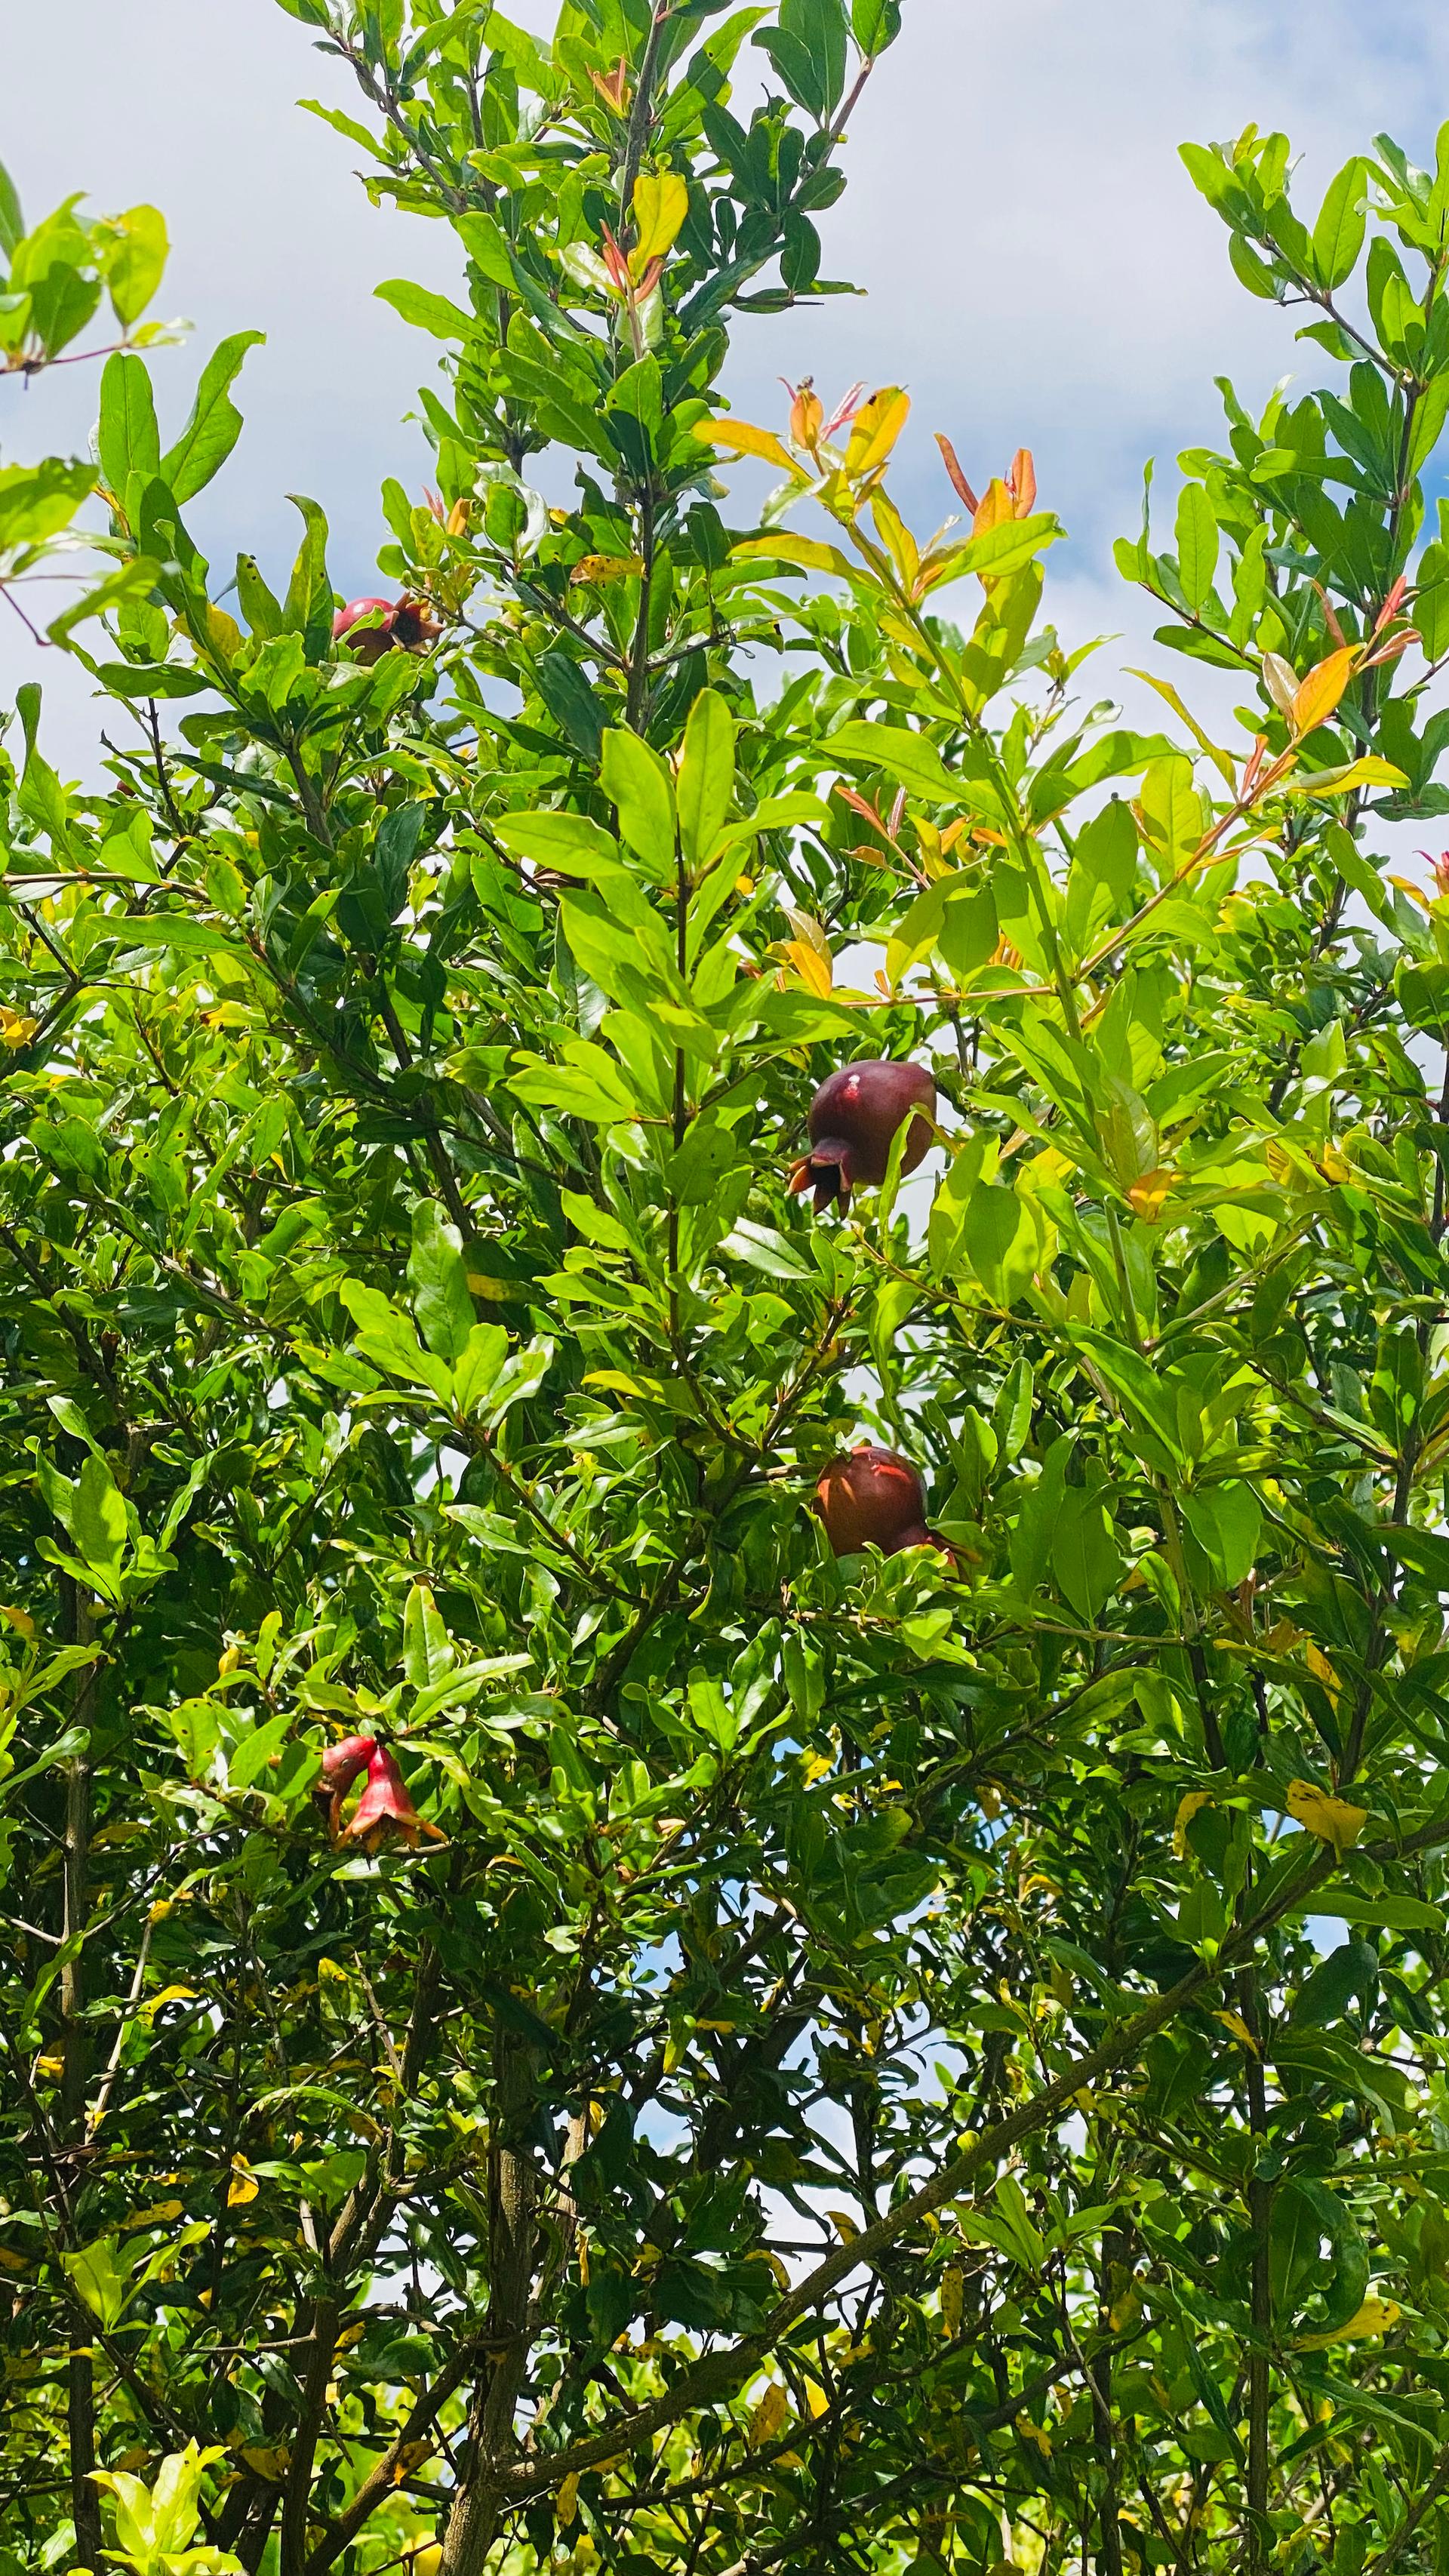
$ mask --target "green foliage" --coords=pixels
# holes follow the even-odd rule
[[[968,524],[919,541],[887,488],[909,403],[891,387],[833,419],[804,384],[779,432],[723,411],[727,318],[827,292],[815,219],[839,194],[841,125],[898,20],[892,1],[571,0],[546,47],[480,0],[285,0],[359,82],[368,190],[454,227],[459,293],[381,290],[440,350],[424,395],[437,491],[383,488],[385,608],[336,637],[325,507],[305,496],[291,577],[206,565],[184,513],[235,443],[243,333],[218,350],[169,446],[132,325],[161,235],[63,218],[50,304],[3,191],[16,348],[53,356],[72,309],[107,283],[122,331],[99,392],[107,787],[77,791],[45,759],[40,690],[22,688],[3,776],[0,1231],[6,1493],[0,1767],[0,2317],[7,2384],[0,2566],[342,2575],[1047,2568],[1434,2569],[1445,2553],[1449,2133],[1444,2096],[1449,860],[1413,889],[1380,868],[1381,824],[1441,813],[1449,526],[1426,526],[1424,485],[1449,408],[1448,189],[1383,143],[1336,178],[1311,229],[1290,206],[1284,137],[1187,153],[1250,292],[1307,307],[1337,389],[1228,412],[1226,449],[1186,456],[1172,553],[1122,543],[1173,650],[1243,675],[1242,735],[1219,744],[1160,672],[1161,733],[1112,726],[1041,613],[1052,516],[1025,451],[978,495],[945,448]],[[789,1188],[814,1085],[843,1062],[916,1056],[937,1079],[934,1158],[817,1219]],[[931,1544],[836,1559],[810,1506],[819,1471],[862,1435],[908,1454],[924,1480]],[[0,487],[23,551],[67,528],[94,478],[52,461]],[[731,524],[731,459],[766,459],[778,480],[758,528]],[[751,39],[764,95],[737,116],[730,78]]]

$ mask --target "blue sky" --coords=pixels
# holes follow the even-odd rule
[[[1178,449],[1218,435],[1214,374],[1232,373],[1248,400],[1262,400],[1278,375],[1325,361],[1294,346],[1291,319],[1247,298],[1228,272],[1223,231],[1192,190],[1175,153],[1180,139],[1230,135],[1251,118],[1291,134],[1314,202],[1346,155],[1385,125],[1423,157],[1449,107],[1449,17],[1437,0],[904,0],[904,33],[867,90],[850,141],[848,194],[827,220],[828,272],[856,278],[867,294],[742,328],[731,390],[757,416],[784,400],[775,377],[814,372],[824,393],[857,377],[908,382],[917,398],[902,495],[930,522],[949,506],[929,431],[947,429],[973,477],[999,470],[1018,443],[1036,448],[1044,503],[1061,511],[1073,538],[1053,559],[1059,618],[1072,630],[1122,629],[1135,649],[1145,624],[1110,572],[1110,538],[1135,525],[1143,456],[1155,454],[1168,481]],[[32,217],[78,187],[103,209],[149,197],[167,212],[175,255],[160,307],[195,322],[192,344],[155,361],[163,418],[181,416],[201,357],[223,333],[254,325],[269,333],[242,380],[247,435],[196,524],[216,563],[245,546],[274,569],[290,557],[296,523],[283,495],[302,490],[329,510],[336,578],[349,592],[372,587],[380,477],[422,483],[426,452],[404,419],[430,346],[372,298],[377,280],[403,272],[444,283],[452,265],[443,229],[372,210],[352,173],[358,155],[293,104],[308,93],[351,105],[343,77],[268,0],[154,0],[117,12],[114,0],[50,0],[7,30],[7,106],[0,146]],[[85,446],[95,401],[95,374],[72,367],[31,387],[0,383],[0,448],[7,457]],[[83,686],[0,624],[0,705],[27,675],[48,682],[52,752],[78,772],[94,729]],[[540,0],[518,0],[518,14],[542,26]]]

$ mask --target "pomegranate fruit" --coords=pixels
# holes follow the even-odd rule
[[[835,1556],[858,1554],[871,1544],[891,1555],[919,1545],[937,1544],[926,1526],[924,1489],[918,1471],[904,1458],[878,1445],[865,1445],[830,1462],[818,1477],[815,1505]]]
[[[377,597],[362,597],[349,602],[335,613],[332,630],[334,642],[346,641],[361,626],[349,648],[354,660],[369,666],[395,645],[408,650],[425,650],[441,630],[425,603],[408,597],[396,602]],[[368,617],[376,622],[363,625]]]
[[[810,1151],[793,1172],[789,1186],[795,1194],[811,1188],[817,1213],[834,1201],[846,1207],[853,1186],[878,1185],[885,1179],[896,1132],[912,1110],[924,1113],[911,1118],[900,1165],[904,1174],[914,1170],[925,1157],[932,1140],[936,1098],[934,1079],[924,1067],[909,1061],[867,1060],[839,1069],[817,1089],[809,1111]]]

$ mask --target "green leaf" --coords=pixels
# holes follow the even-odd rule
[[[159,471],[179,503],[187,501],[212,479],[235,445],[242,426],[241,416],[230,399],[230,390],[250,348],[264,343],[264,333],[246,330],[223,341],[207,363],[199,383],[193,409],[180,438],[164,457]]]
[[[123,327],[129,328],[148,304],[159,285],[169,251],[165,221],[157,208],[141,204],[115,219],[124,234],[121,244],[111,255],[107,268],[107,286],[113,308]]]
[[[1179,575],[1187,602],[1195,612],[1203,608],[1212,593],[1219,552],[1219,527],[1208,496],[1202,485],[1188,481],[1180,496],[1175,524]]]
[[[390,305],[404,321],[444,341],[456,340],[466,342],[474,337],[478,329],[477,320],[441,294],[406,280],[394,279],[378,285],[374,291],[376,296]]]
[[[603,736],[605,715],[598,693],[581,666],[561,650],[550,650],[539,656],[535,673],[538,689],[550,714],[563,730],[570,744],[590,762],[598,762]]]
[[[437,1684],[450,1674],[457,1659],[430,1585],[416,1581],[410,1588],[404,1608],[403,1635],[403,1661],[406,1680],[419,1691]]]
[[[1329,186],[1312,236],[1311,255],[1317,285],[1330,292],[1342,285],[1351,275],[1357,263],[1365,236],[1368,187],[1367,164],[1357,155],[1343,166]]]
[[[146,483],[160,474],[160,448],[153,393],[147,366],[138,355],[117,351],[108,358],[101,377],[98,446],[101,471],[110,490],[124,507],[129,479],[134,472]]]
[[[1230,1590],[1245,1580],[1255,1562],[1261,1534],[1262,1512],[1252,1487],[1238,1480],[1199,1487],[1180,1496],[1180,1507],[1188,1527],[1211,1564],[1217,1583]]]
[[[1082,1619],[1092,1624],[1120,1579],[1123,1561],[1110,1517],[1099,1490],[1069,1486],[1062,1492],[1051,1535],[1051,1568],[1058,1589]]]
[[[725,698],[715,689],[705,689],[693,703],[685,732],[677,785],[679,832],[684,857],[690,868],[697,868],[709,860],[726,822],[733,796],[736,725]]]
[[[633,732],[613,728],[604,737],[600,777],[603,790],[616,807],[620,837],[658,882],[671,883],[677,871],[675,798],[669,771],[660,757]]]
[[[850,766],[881,770],[898,784],[936,803],[958,801],[962,784],[946,770],[938,749],[927,737],[896,726],[853,721],[837,729],[821,746],[825,758]]]
[[[476,1321],[458,1229],[445,1219],[435,1201],[422,1201],[414,1208],[408,1278],[418,1324],[427,1347],[438,1358],[454,1361],[463,1354]]]

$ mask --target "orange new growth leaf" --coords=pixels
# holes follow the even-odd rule
[[[979,507],[978,501],[960,465],[952,443],[941,433],[935,433],[936,441],[944,462],[948,476],[957,495],[974,517]]]
[[[1032,451],[1023,447],[1016,452],[1008,478],[1008,485],[1013,501],[1014,514],[1018,519],[1031,515],[1037,496],[1037,482]]]
[[[845,473],[858,478],[882,465],[891,453],[903,429],[910,410],[910,397],[903,389],[888,387],[875,392],[861,408],[853,422],[845,462]]]
[[[818,450],[824,427],[824,408],[813,388],[813,380],[806,376],[798,386],[785,385],[792,397],[789,425],[789,434],[791,441],[814,456]]]
[[[1012,495],[1007,484],[1002,478],[993,478],[975,513],[973,523],[973,535],[979,536],[1015,517]]]
[[[1296,691],[1288,713],[1296,735],[1302,736],[1311,732],[1336,709],[1353,674],[1356,649],[1344,647],[1336,650],[1313,668]]]

